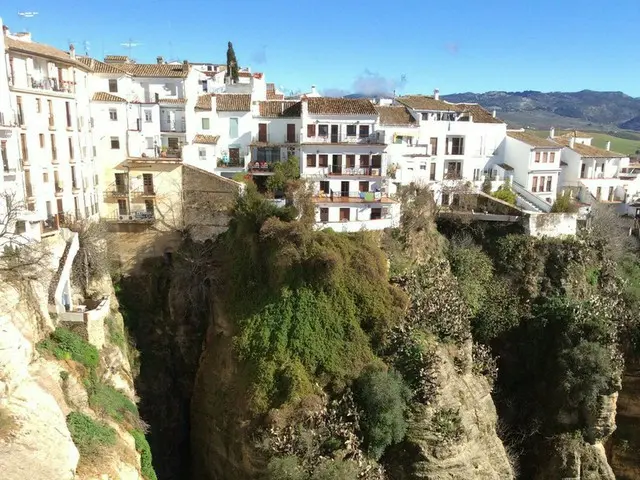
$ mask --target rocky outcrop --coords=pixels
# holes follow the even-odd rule
[[[472,372],[471,364],[463,360],[466,356],[466,350],[451,346],[438,345],[434,350],[435,360],[432,375],[437,386],[434,397],[427,404],[413,404],[406,440],[388,453],[385,458],[391,478],[398,479],[460,480],[487,479],[503,480],[515,478],[506,450],[496,432],[497,414],[491,395],[491,387],[487,379]],[[462,356],[460,350],[465,350]]]
[[[134,440],[128,432],[114,422],[105,419],[118,435],[118,442],[111,451],[85,471],[78,471],[80,455],[67,426],[66,417],[72,411],[79,411],[93,417],[98,417],[89,407],[87,393],[82,380],[82,367],[71,360],[58,360],[38,352],[35,346],[57,327],[57,317],[49,315],[47,304],[48,283],[55,272],[55,266],[64,250],[64,243],[52,244],[52,271],[43,272],[40,279],[9,283],[0,280],[0,418],[0,476],[5,480],[20,480],[27,478],[34,480],[69,480],[110,479],[141,480],[139,455],[136,451]],[[126,383],[128,388],[123,391],[134,398],[128,361],[121,355],[116,362],[111,356],[102,356],[99,371],[121,372],[110,376],[128,376],[128,382],[112,382],[118,389]],[[104,351],[117,348],[107,342]],[[108,376],[101,381],[109,382]]]

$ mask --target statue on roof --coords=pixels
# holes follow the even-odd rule
[[[233,47],[232,42],[228,41],[227,60],[227,70],[226,75],[232,83],[238,83],[238,66],[236,56]]]

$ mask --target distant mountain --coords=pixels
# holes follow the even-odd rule
[[[456,103],[477,103],[489,110],[496,110],[498,115],[512,126],[524,126],[541,129],[548,128],[552,126],[560,128],[588,128],[594,130],[609,130],[626,129],[640,131],[640,98],[635,98],[620,92],[603,92],[584,90],[577,92],[546,92],[533,91],[513,92],[495,91],[478,94],[469,92],[442,96],[445,100]]]

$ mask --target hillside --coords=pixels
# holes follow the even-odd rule
[[[575,128],[607,131],[621,129],[640,130],[640,98],[635,98],[620,92],[603,92],[584,90],[577,92],[545,92],[533,91],[513,92],[495,91],[478,94],[470,92],[442,96],[447,100],[453,102],[470,102],[477,103],[490,110],[496,109],[499,116],[514,126],[525,126],[538,129],[544,129],[554,126],[558,128]]]

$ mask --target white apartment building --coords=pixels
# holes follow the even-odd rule
[[[390,227],[397,221],[399,207],[396,201],[390,198],[385,150],[386,146],[379,132],[375,130],[379,114],[370,100],[315,97],[309,98],[303,97],[300,102],[302,131],[300,135],[301,175],[309,181],[314,193],[313,201],[316,205],[316,220],[319,225],[328,226],[341,231],[356,231],[364,228],[372,230]]]
[[[637,175],[629,171],[629,157],[609,150],[610,142],[605,150],[591,145],[592,137],[585,133],[573,132],[560,136],[556,136],[553,128],[549,134],[553,141],[564,147],[562,151],[562,170],[560,176],[560,183],[562,188],[583,190],[589,193],[583,200],[589,203],[594,200],[599,201],[620,202],[636,196],[640,189],[640,184],[637,180]]]
[[[2,43],[3,53],[1,89],[3,114],[10,119],[3,122],[15,126],[9,137],[6,129],[1,146],[6,163],[5,187],[10,187],[20,193],[29,213],[19,222],[18,229],[34,238],[57,231],[59,227],[77,218],[97,216],[100,194],[93,152],[93,146],[89,118],[88,88],[90,69],[76,58],[73,46],[67,52],[32,41],[29,33],[12,34],[4,25]],[[31,227],[39,221],[39,233]],[[6,80],[8,88],[8,99],[4,84]]]
[[[515,191],[519,193],[535,208],[546,212],[550,211],[552,205],[556,199],[561,169],[562,146],[552,140],[543,138],[522,130],[509,130],[501,148],[501,155],[505,166],[512,172],[512,185]]]

